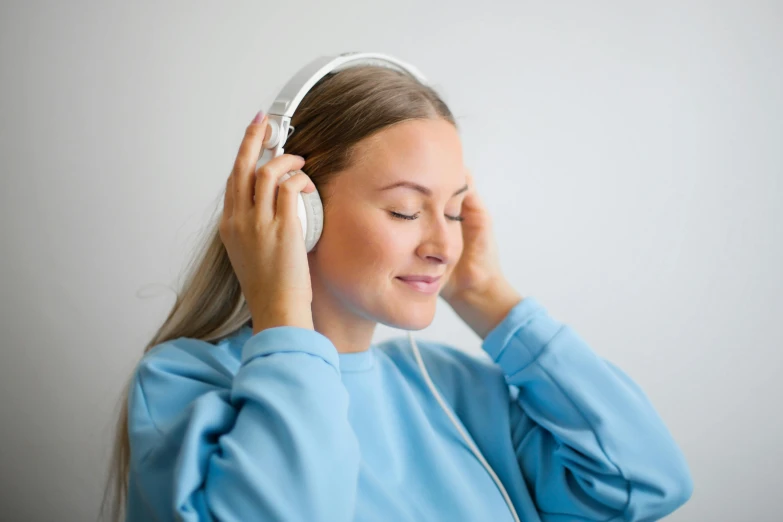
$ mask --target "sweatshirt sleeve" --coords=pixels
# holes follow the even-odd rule
[[[600,357],[568,326],[553,319],[535,298],[526,297],[485,338],[482,347],[501,368],[511,389],[519,391],[511,405],[511,436],[518,463],[544,522],[587,521],[650,521],[662,518],[686,502],[692,494],[693,484],[685,458],[641,388],[616,366]]]
[[[143,358],[136,371],[129,398],[129,433],[131,444],[128,521],[210,521],[235,522],[252,520],[279,521],[348,521],[353,519],[360,458],[358,441],[348,421],[348,394],[341,381],[337,351],[326,337],[314,331],[290,326],[268,328],[250,337],[242,347],[240,368],[232,376],[222,365],[207,365],[205,353],[216,347],[204,341],[183,338],[163,344]]]

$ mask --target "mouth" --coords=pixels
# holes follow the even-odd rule
[[[406,285],[408,287],[419,292],[427,294],[435,294],[438,290],[441,277],[421,276],[400,276],[395,278]]]

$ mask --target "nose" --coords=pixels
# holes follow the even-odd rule
[[[418,255],[429,262],[439,264],[445,264],[450,262],[452,254],[450,250],[450,243],[454,240],[450,240],[451,231],[445,217],[429,220],[425,228],[422,241],[418,249]]]

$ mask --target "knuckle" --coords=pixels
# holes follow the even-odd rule
[[[246,136],[250,137],[251,138],[257,138],[261,131],[260,126],[253,124],[251,124],[246,127]]]
[[[269,166],[269,164],[266,164],[260,168],[257,172],[258,176],[263,178],[268,181],[273,179],[276,177],[274,172]]]
[[[295,174],[283,182],[280,186],[284,190],[288,192],[296,192],[302,189],[300,186],[304,186],[305,182],[304,178],[300,177],[302,174]]]
[[[261,235],[268,229],[269,225],[268,223],[261,219],[253,219],[250,225],[249,230],[256,238]]]

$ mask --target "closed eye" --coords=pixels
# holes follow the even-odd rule
[[[390,213],[394,218],[408,220],[413,220],[418,219],[418,213],[412,216],[401,214],[390,210]],[[464,220],[464,216],[452,216],[446,215],[447,219],[460,222]]]

